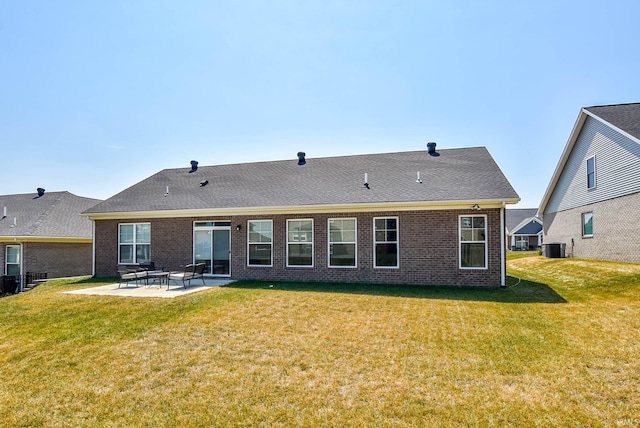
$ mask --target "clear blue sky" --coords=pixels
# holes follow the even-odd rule
[[[640,1],[615,1],[330,1],[163,1],[157,0],[57,1],[0,0],[0,194],[31,193],[38,187],[104,199],[165,168],[188,167],[192,158],[205,165],[294,158],[299,150],[313,157],[426,149],[427,141],[436,141],[439,149],[485,145],[523,200],[515,207],[537,207],[582,106],[640,102]]]

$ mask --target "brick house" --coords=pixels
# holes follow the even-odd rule
[[[481,147],[436,151],[434,142],[428,150],[407,152],[307,159],[300,152],[297,159],[277,161],[200,167],[193,160],[191,168],[165,169],[82,213],[94,222],[95,259],[94,274],[99,277],[115,276],[118,264],[155,262],[155,267],[173,271],[190,262],[205,262],[208,276],[238,279],[456,285],[497,286],[505,284],[504,213],[506,204],[516,203],[519,198],[487,150]]]
[[[544,243],[558,243],[565,246],[565,255],[583,258],[640,263],[640,234],[637,223],[638,213],[640,209],[640,103],[584,107],[582,108],[538,210],[544,221]]]
[[[0,195],[0,257],[2,261],[1,274],[21,278],[30,273],[46,273],[49,278],[84,275],[90,275],[92,271],[92,223],[86,218],[80,216],[81,212],[100,202],[100,200],[80,197],[67,192],[45,192],[40,188],[38,194],[26,194]]]

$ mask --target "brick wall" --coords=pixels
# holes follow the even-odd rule
[[[92,271],[92,245],[79,243],[39,243],[22,243],[22,250],[23,274],[30,272],[36,273],[47,272],[49,278],[55,278],[73,276],[91,275]],[[7,243],[0,245],[0,260],[2,260],[1,273],[5,275],[5,250]]]
[[[544,224],[544,244],[558,242],[566,244],[566,255],[580,258],[640,263],[640,229],[637,221],[640,210],[640,193],[634,194],[555,213],[545,213],[543,220]],[[593,237],[582,237],[582,213],[593,212]]]
[[[428,211],[372,213],[256,216],[238,216],[219,218],[138,219],[126,222],[151,222],[151,257],[157,267],[172,270],[192,261],[193,245],[193,221],[231,221],[231,273],[233,279],[245,279],[297,281],[356,282],[409,284],[499,286],[501,278],[500,239],[500,209],[480,211]],[[488,269],[462,270],[458,268],[458,216],[464,214],[487,214],[488,256]],[[328,268],[328,218],[351,218],[357,218],[357,268]],[[286,220],[296,218],[314,218],[314,267],[286,267]],[[373,268],[373,217],[399,217],[399,269]],[[247,267],[247,220],[273,219],[273,267]],[[98,277],[113,276],[117,274],[117,246],[118,220],[97,220],[96,225],[96,273]]]

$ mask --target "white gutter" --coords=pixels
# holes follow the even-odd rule
[[[29,242],[36,243],[90,243],[91,239],[90,237],[85,238],[79,237],[58,237],[36,236],[0,236],[0,242],[21,242],[25,243]]]
[[[244,207],[170,210],[154,211],[120,212],[86,213],[80,214],[93,220],[148,218],[166,218],[243,215],[286,214],[334,213],[339,212],[351,213],[358,212],[411,211],[430,210],[459,209],[470,209],[474,204],[478,204],[481,209],[500,208],[506,203],[514,204],[520,201],[519,197],[507,200],[474,200],[435,202],[404,202],[349,204],[333,204],[265,207]]]
[[[92,277],[95,277],[95,271],[96,259],[95,255],[96,251],[95,236],[95,221],[91,220],[92,226]]]
[[[24,283],[23,279],[26,279],[26,274],[24,271],[24,250],[22,242],[18,242],[18,243],[20,247],[20,271],[19,275],[20,283],[20,289],[19,291],[20,293],[24,291]]]

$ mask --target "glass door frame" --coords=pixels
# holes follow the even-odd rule
[[[219,277],[231,277],[231,222],[224,220],[217,220],[213,221],[194,221],[193,226],[193,262],[196,263],[196,233],[199,231],[207,231],[211,233],[211,238],[210,247],[211,251],[210,256],[211,264],[210,268],[211,272],[205,274],[206,276]],[[228,273],[224,274],[215,274],[213,265],[215,248],[214,243],[214,236],[216,231],[228,231]]]

